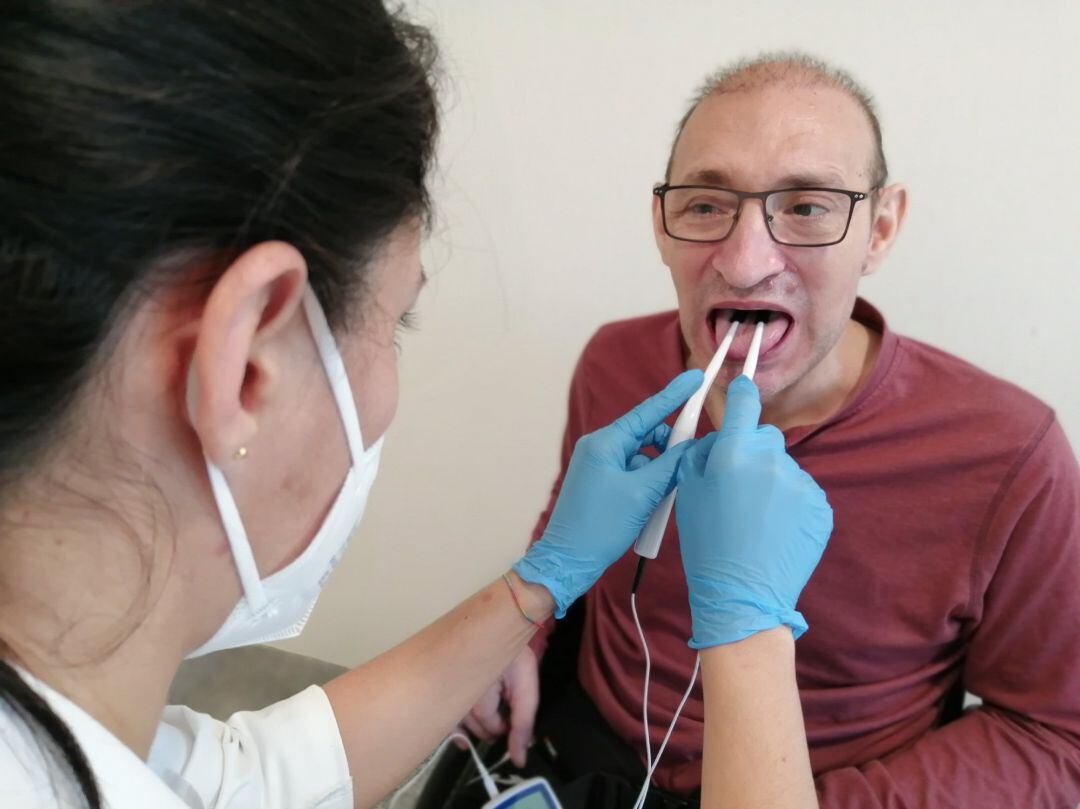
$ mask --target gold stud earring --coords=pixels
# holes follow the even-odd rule
[[[246,458],[248,454],[248,450],[245,446],[240,446],[234,453],[233,458],[236,460],[242,460]]]

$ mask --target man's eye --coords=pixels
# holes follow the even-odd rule
[[[799,203],[789,207],[787,212],[792,215],[799,217],[806,217],[821,216],[828,213],[828,210],[823,206],[810,203]]]
[[[730,206],[713,202],[703,201],[694,202],[687,206],[686,212],[694,216],[701,217],[713,217],[730,215],[731,211]]]

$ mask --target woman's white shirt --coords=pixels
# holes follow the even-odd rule
[[[180,706],[167,707],[151,748],[148,762],[144,762],[95,719],[65,697],[21,669],[19,673],[69,727],[86,756],[98,782],[104,806],[114,809],[277,809],[352,809],[352,783],[338,727],[326,694],[316,686],[262,710],[238,712],[224,722]],[[43,748],[40,740],[5,702],[0,701],[0,806],[9,809],[86,806],[79,789]]]

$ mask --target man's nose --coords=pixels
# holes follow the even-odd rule
[[[729,286],[735,289],[752,289],[782,272],[786,263],[778,244],[770,237],[764,218],[763,200],[747,199],[743,203],[732,232],[723,242],[718,243],[712,257],[712,266],[724,279]]]

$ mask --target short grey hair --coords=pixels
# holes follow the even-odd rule
[[[733,92],[745,92],[777,84],[801,87],[824,86],[835,88],[845,93],[857,103],[865,114],[872,129],[875,150],[870,167],[871,187],[877,189],[884,186],[889,175],[883,148],[881,127],[871,95],[850,74],[819,59],[799,51],[765,52],[753,58],[743,59],[724,67],[710,75],[697,92],[690,107],[678,124],[665,171],[665,180],[670,181],[672,165],[675,149],[687,122],[700,103],[710,96]]]

